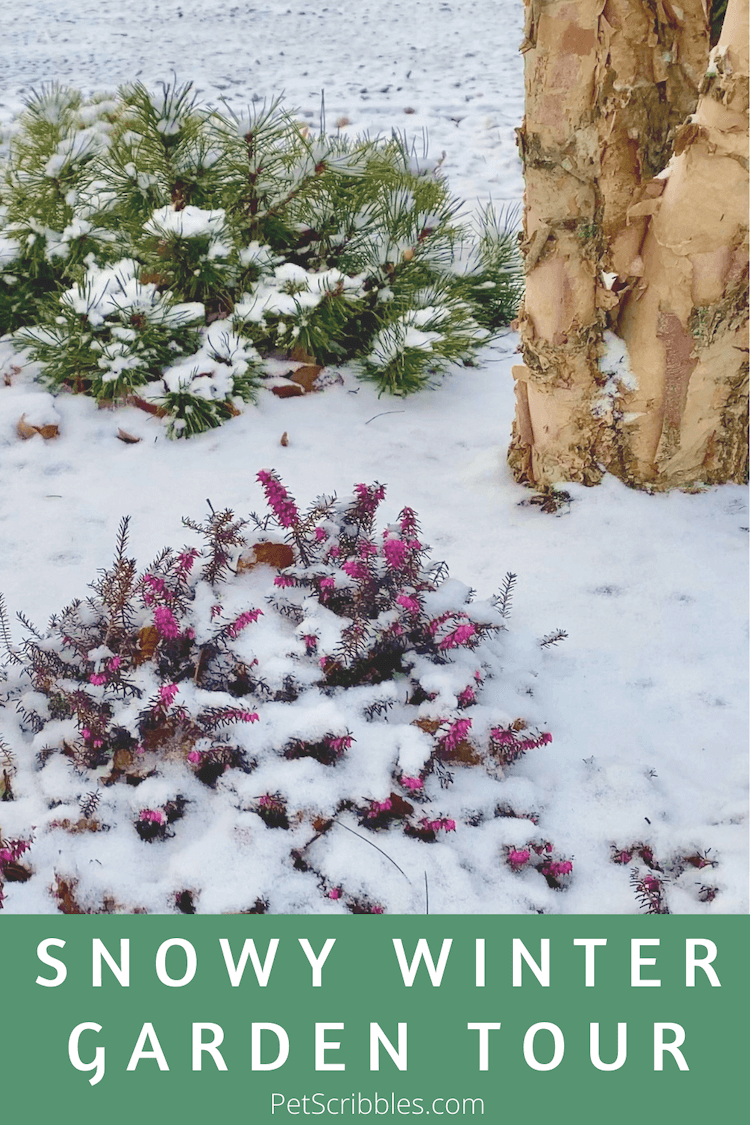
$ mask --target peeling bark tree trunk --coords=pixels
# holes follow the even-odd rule
[[[695,108],[698,88],[709,55],[706,0],[685,0],[679,5],[660,0],[526,0],[525,57],[526,117],[518,137],[525,170],[524,249],[527,287],[519,322],[524,363],[515,367],[517,408],[509,461],[517,479],[543,486],[565,479],[596,483],[606,468],[619,469],[636,484],[645,478],[632,475],[638,456],[627,451],[634,428],[622,437],[623,416],[599,367],[604,327],[615,326],[621,301],[643,281],[642,246],[650,215],[657,209],[664,181],[655,178],[668,162],[676,129]]]
[[[588,423],[588,405],[596,386],[599,319],[596,302],[597,238],[600,222],[597,186],[599,137],[594,112],[598,50],[598,23],[604,0],[581,0],[577,3],[527,0],[525,54],[526,118],[518,136],[526,177],[523,250],[525,258],[526,295],[519,318],[524,364],[513,368],[517,400],[516,424],[509,459],[519,480],[561,479],[568,471],[592,484],[598,477],[595,427]]]
[[[748,312],[748,0],[730,0],[719,44],[713,51],[695,116],[677,132],[675,154],[642,247],[643,281],[628,297],[619,323],[639,389],[625,399],[624,408],[635,419],[622,427],[620,472],[626,480],[663,488],[700,482],[743,481],[747,476]]]

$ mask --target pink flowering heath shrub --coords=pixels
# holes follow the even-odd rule
[[[478,897],[492,884],[503,909],[529,909],[528,889],[519,894],[518,874],[531,865],[544,877],[535,894],[563,890],[573,877],[572,862],[545,845],[518,839],[519,816],[536,825],[540,817],[513,809],[503,793],[510,771],[556,768],[543,705],[528,689],[529,645],[516,645],[508,625],[510,574],[499,597],[482,600],[430,557],[415,511],[405,506],[389,522],[378,521],[386,487],[360,482],[347,497],[321,497],[304,510],[274,470],[259,471],[255,488],[269,511],[244,519],[212,508],[204,522],[184,521],[201,545],[165,550],[142,572],[128,555],[127,520],[120,527],[114,563],[99,573],[88,594],[16,645],[7,627],[9,677],[1,688],[9,763],[7,792],[33,810],[34,832],[13,826],[15,842],[0,853],[0,878],[7,888],[22,848],[35,910],[169,912],[422,912],[428,869],[444,910],[463,910],[474,879]],[[154,847],[165,861],[154,875]]]
[[[616,865],[630,868],[630,883],[640,908],[646,913],[670,914],[667,891],[670,884],[690,889],[700,902],[713,902],[719,892],[718,887],[695,878],[698,872],[709,871],[718,866],[718,860],[710,856],[710,850],[688,849],[659,860],[650,844],[639,841],[630,843],[625,846],[616,843],[611,846],[611,860]],[[641,862],[645,866],[646,872],[640,866]]]
[[[573,860],[555,857],[553,843],[534,841],[519,847],[511,846],[506,849],[506,861],[511,871],[516,873],[528,870],[534,870],[543,876],[551,889],[562,890],[569,881],[567,877],[573,872]]]

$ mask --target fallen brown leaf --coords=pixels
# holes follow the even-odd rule
[[[301,385],[290,382],[272,386],[270,391],[276,396],[282,398],[293,397],[297,397],[305,393],[304,389]]]
[[[19,420],[16,427],[16,431],[19,437],[23,440],[27,440],[39,433],[46,440],[54,438],[59,435],[59,430],[58,426],[54,424],[50,424],[39,426],[34,426],[26,421],[26,416],[24,413]]]
[[[145,626],[139,631],[138,638],[138,651],[134,660],[136,666],[142,664],[153,656],[159,640],[159,633],[155,626]]]
[[[292,381],[302,386],[306,392],[310,392],[314,389],[314,385],[323,367],[315,364],[305,364],[294,371],[290,376]]]
[[[295,362],[314,365],[316,363],[316,359],[305,350],[303,346],[297,344],[292,350],[289,357]]]
[[[77,885],[77,880],[73,878],[68,881],[56,875],[56,884],[54,892],[58,902],[58,911],[64,914],[75,915],[79,915],[85,912],[78,903],[75,898],[75,889]]]
[[[142,439],[119,427],[117,433],[117,438],[127,444],[132,444],[139,443]]]
[[[268,565],[278,569],[283,569],[294,564],[295,559],[293,549],[288,544],[263,541],[252,545],[249,550],[243,553],[238,560],[237,567],[238,573],[252,569],[258,565]]]
[[[137,395],[132,395],[127,397],[127,404],[135,406],[148,413],[160,418],[166,416],[166,410],[149,401],[145,400]]]

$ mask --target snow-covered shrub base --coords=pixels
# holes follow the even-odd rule
[[[20,649],[9,648],[8,677],[2,688],[5,767],[2,827],[6,907],[25,912],[128,911],[421,912],[427,887],[433,910],[554,910],[554,897],[573,876],[570,858],[556,856],[540,832],[538,812],[524,807],[525,782],[512,780],[520,758],[552,740],[528,690],[540,647],[507,629],[510,581],[495,600],[475,601],[470,590],[427,559],[414,512],[408,508],[380,532],[374,520],[385,488],[360,484],[346,501],[322,497],[302,513],[274,472],[261,472],[271,515],[245,523],[226,510],[187,525],[204,538],[204,549],[166,550],[141,574],[127,555],[127,522],[123,523],[113,566],[100,573],[89,597],[66,608],[44,633],[31,632]]]

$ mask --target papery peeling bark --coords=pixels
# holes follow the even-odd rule
[[[526,0],[525,55],[526,117],[518,134],[526,181],[523,246],[526,272],[526,295],[519,319],[523,363],[515,367],[517,407],[509,460],[517,479],[543,487],[565,479],[595,484],[607,468],[629,471],[622,405],[610,386],[603,407],[602,390],[607,380],[600,370],[603,329],[616,328],[621,306],[643,283],[642,245],[651,214],[657,210],[663,183],[657,176],[668,161],[677,127],[696,107],[698,88],[709,52],[706,0],[686,0],[678,6],[666,0]]]

